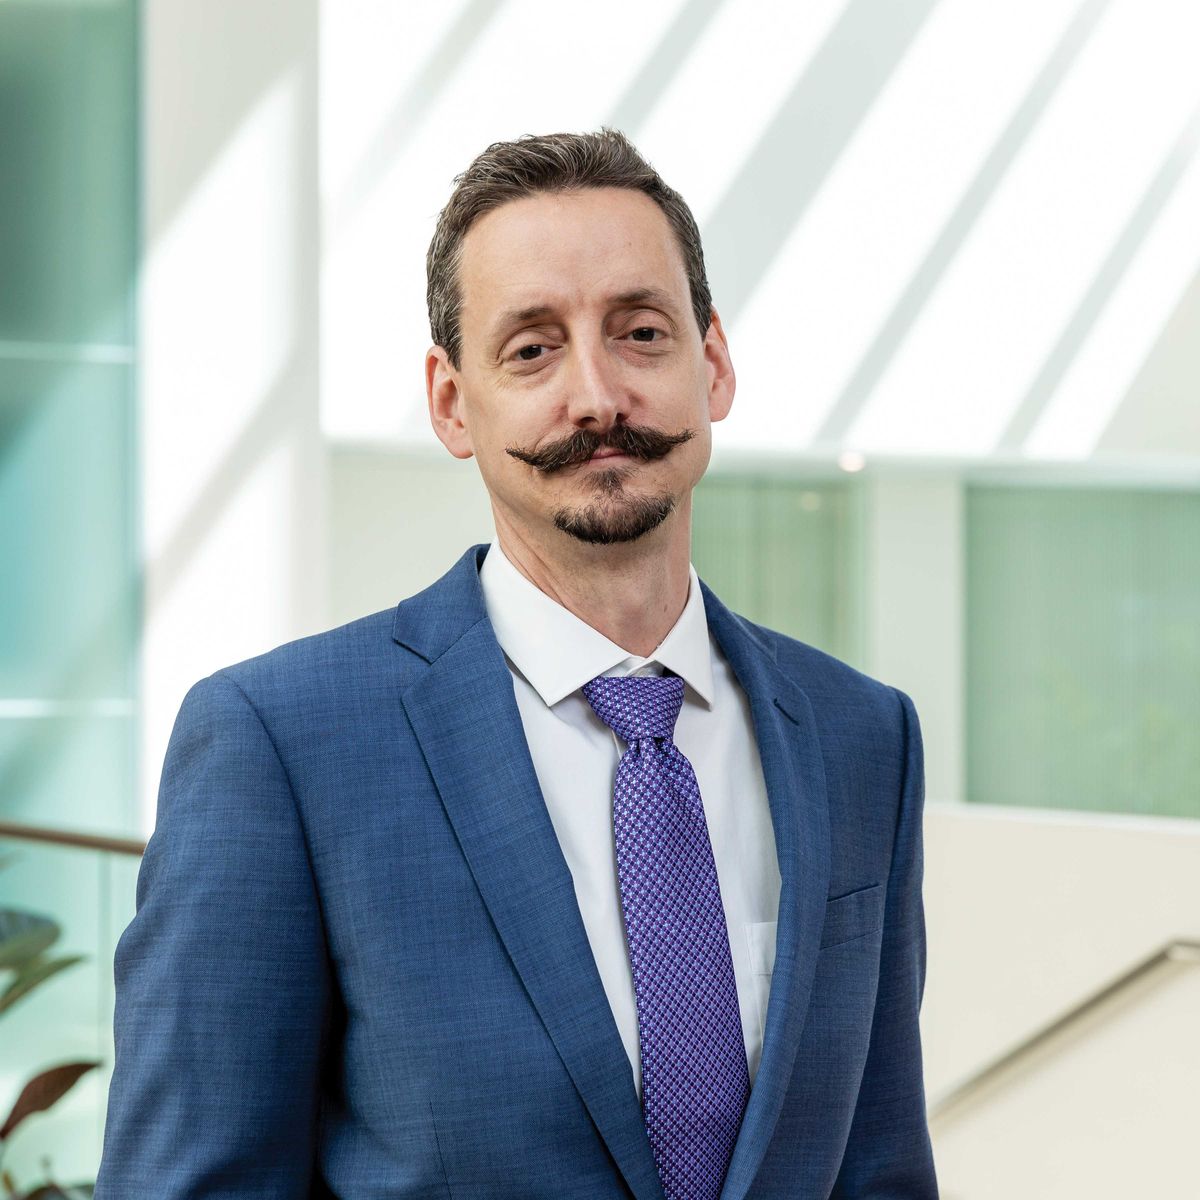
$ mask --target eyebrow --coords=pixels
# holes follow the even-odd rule
[[[649,303],[665,308],[673,313],[675,309],[675,301],[667,292],[651,287],[640,287],[606,297],[606,304],[610,306],[631,306]],[[515,325],[553,315],[555,308],[547,303],[505,311],[492,326],[492,338],[496,339]]]

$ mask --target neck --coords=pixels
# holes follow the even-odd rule
[[[499,547],[518,570],[540,590],[632,655],[649,656],[661,643],[679,618],[688,599],[691,509],[690,496],[657,529],[633,542],[602,545],[584,544],[555,529],[550,540],[540,539],[494,510]]]

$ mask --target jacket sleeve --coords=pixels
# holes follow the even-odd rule
[[[317,897],[305,841],[286,770],[258,713],[238,684],[220,671],[190,688],[176,720],[163,767],[156,820],[138,876],[136,914],[120,938],[115,952],[115,1058],[95,1200],[177,1200],[309,1197],[315,1153],[319,1075],[329,1010],[330,973]]]
[[[926,945],[922,894],[924,779],[923,748],[918,719],[910,697],[896,690],[902,713],[904,744],[903,779],[886,896],[879,980],[870,1044],[846,1151],[830,1200],[936,1200],[938,1193],[926,1114],[918,1017],[925,981]]]

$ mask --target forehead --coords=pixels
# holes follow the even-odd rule
[[[597,188],[559,193],[541,193],[507,202],[476,221],[464,238],[460,266],[463,324],[483,331],[493,314],[515,307],[543,305],[567,307],[594,303],[598,297],[643,288],[654,288],[674,297],[681,307],[689,307],[689,291],[683,257],[666,216],[650,197],[639,191],[620,188]]]

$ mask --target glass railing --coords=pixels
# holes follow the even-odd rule
[[[0,1143],[0,1174],[11,1178],[20,1197],[49,1182],[68,1188],[92,1183],[100,1160],[108,1088],[113,1062],[113,957],[119,936],[134,914],[136,881],[142,845],[137,841],[31,828],[0,822],[0,1055],[0,1122],[8,1120],[21,1097],[52,1101],[40,1111],[30,1111]]]

